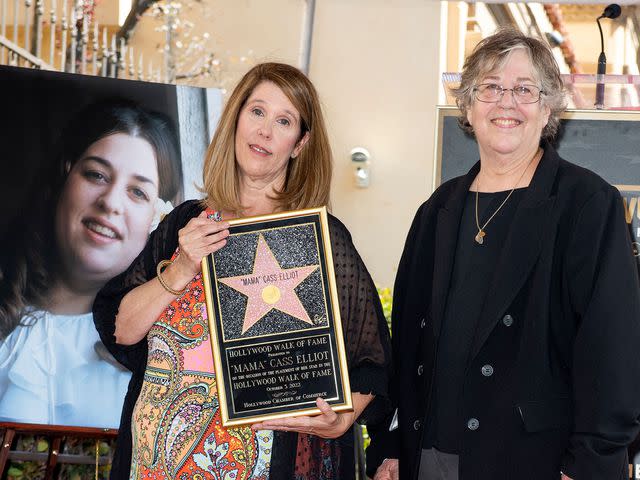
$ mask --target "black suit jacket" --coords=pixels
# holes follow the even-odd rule
[[[626,447],[637,434],[640,400],[640,289],[621,197],[617,190],[593,173],[563,160],[547,142],[543,144],[545,153],[516,212],[492,278],[484,306],[481,311],[464,380],[462,446],[459,471],[461,480],[559,479],[561,470],[575,480],[619,480],[628,478]],[[454,261],[459,224],[467,192],[480,167],[477,163],[468,174],[443,184],[418,210],[407,239],[394,287],[392,336],[395,372],[393,390],[399,415],[399,428],[392,433],[384,426],[373,427],[368,467],[375,467],[383,457],[400,458],[401,479],[416,479],[434,371],[437,345]]]

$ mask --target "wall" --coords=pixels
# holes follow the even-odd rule
[[[390,2],[383,0],[322,0],[317,2],[310,70],[310,76],[320,91],[325,107],[335,159],[333,190],[333,212],[346,223],[375,281],[382,286],[391,286],[407,232],[416,209],[431,192],[435,117],[439,79],[438,67],[440,2],[413,0]],[[350,149],[356,146],[366,147],[372,155],[371,187],[365,189],[356,188],[348,156]]]
[[[391,2],[384,0],[318,0],[316,4],[310,67],[310,77],[317,87],[325,109],[335,160],[332,202],[333,211],[351,230],[355,242],[376,283],[382,286],[391,286],[407,232],[416,209],[431,191],[435,117],[439,80],[439,41],[440,1],[406,0]],[[236,60],[246,54],[252,62],[275,60],[298,65],[305,0],[208,0],[209,13],[204,25],[216,42],[216,50],[225,64],[227,79],[236,80],[249,66]],[[365,146],[373,156],[371,187],[360,190],[354,186],[348,152],[355,146]],[[145,17],[136,31],[131,44],[150,59],[162,37],[154,29],[158,24]],[[160,57],[156,56],[153,64],[158,65]],[[228,89],[233,88],[233,81],[228,81]]]
[[[317,0],[311,53],[310,76],[317,86],[325,107],[336,161],[333,191],[333,211],[351,228],[356,244],[379,285],[391,286],[406,233],[416,207],[431,192],[435,117],[441,69],[454,70],[461,61],[464,48],[471,48],[480,37],[465,31],[468,6],[459,2],[443,3],[448,23],[440,27],[442,3],[434,0]],[[193,35],[209,34],[211,47],[224,68],[215,82],[231,90],[235,81],[255,62],[274,60],[298,65],[306,0],[203,0],[204,13],[197,8],[182,17],[196,23]],[[152,58],[155,70],[163,64],[157,49],[163,44],[163,33],[155,31],[159,24],[147,16],[141,20],[131,42],[135,52],[144,54],[145,64]],[[573,42],[587,72],[594,71],[599,42],[595,21],[573,22],[570,29]],[[371,187],[358,190],[354,185],[347,152],[354,146],[366,146],[373,156]],[[635,51],[626,51],[626,60],[613,54],[615,40],[621,33],[613,22],[603,20],[612,73],[620,73]],[[97,17],[103,22],[113,22],[117,14],[117,1],[99,2]],[[477,21],[487,14],[483,4],[474,4],[474,10]],[[192,82],[204,86],[211,80]],[[476,40],[462,45],[463,38]]]
[[[334,213],[346,223],[375,281],[381,286],[391,286],[406,234],[416,207],[431,193],[434,146],[435,112],[440,86],[440,69],[458,70],[466,49],[472,48],[488,31],[468,32],[467,15],[473,13],[473,18],[480,26],[490,23],[485,5],[478,3],[471,8],[460,2],[440,2],[432,0],[316,0],[310,68],[310,76],[318,88],[325,108],[335,160],[332,205]],[[224,87],[231,89],[236,80],[255,62],[274,60],[298,65],[305,0],[206,0],[207,15],[190,15],[199,25],[194,34],[210,33],[214,50],[223,63]],[[594,71],[598,40],[595,22],[572,19],[570,30],[577,55],[587,72]],[[145,17],[136,32],[131,45],[147,59],[155,56],[154,65],[161,64],[156,49],[162,42],[162,35],[154,30],[158,24]],[[355,188],[348,152],[355,146],[364,146],[372,155],[371,187],[365,189]],[[603,26],[611,58],[609,71],[619,73],[624,62],[613,54],[617,25],[604,19]],[[238,61],[245,55],[249,62]]]
[[[301,32],[302,28],[301,19],[304,8],[304,0],[204,0],[200,6],[193,2],[194,8],[181,14],[181,19],[195,23],[191,35],[202,38],[206,32],[211,39],[207,42],[207,51],[215,52],[215,58],[221,62],[221,70],[217,78],[189,81],[192,85],[205,86],[214,84],[230,90],[252,63],[270,60],[280,61],[297,65]],[[156,30],[163,24],[147,12],[138,24],[130,43],[137,57],[142,54],[146,63],[151,59],[155,67],[163,67],[159,47],[164,44],[164,33]],[[187,65],[181,69],[182,74],[189,70],[191,66]],[[183,43],[187,44],[187,39],[182,38]],[[193,58],[202,57],[201,53]]]

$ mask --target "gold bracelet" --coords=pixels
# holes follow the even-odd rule
[[[174,262],[171,260],[163,260],[157,264],[157,277],[160,283],[165,290],[172,294],[176,296],[180,296],[186,291],[186,287],[181,290],[177,290],[173,289],[166,283],[161,274],[164,268],[172,264]]]

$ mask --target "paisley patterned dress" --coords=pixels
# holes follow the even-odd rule
[[[112,466],[111,479],[248,480],[340,480],[354,477],[354,444],[351,430],[340,438],[331,440],[289,432],[252,431],[248,428],[224,429],[221,424],[202,280],[199,274],[188,285],[185,292],[171,302],[153,325],[145,339],[133,346],[118,345],[115,341],[115,318],[120,302],[127,292],[155,277],[157,262],[175,256],[179,229],[203,210],[199,201],[189,201],[175,208],[152,234],[144,250],[127,271],[110,281],[98,295],[94,304],[94,320],[102,340],[114,356],[133,373],[123,408],[116,451]],[[352,391],[375,394],[375,399],[360,416],[361,421],[373,421],[386,413],[390,350],[390,337],[374,285],[352,242],[348,230],[335,217],[329,216],[329,223],[342,322]]]
[[[207,319],[207,314],[201,275],[199,273],[189,284],[184,294],[178,297],[168,306],[149,331],[147,338],[149,348],[147,365],[141,392],[133,410],[132,429],[133,439],[131,479],[159,479],[174,478],[182,480],[212,478],[222,480],[267,480],[273,439],[272,431],[253,432],[250,428],[223,429],[221,423]]]

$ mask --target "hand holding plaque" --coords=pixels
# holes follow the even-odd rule
[[[334,411],[353,410],[338,307],[326,214],[326,210],[322,208],[231,221],[227,246],[203,259],[203,275],[223,426],[232,426],[291,416],[321,414],[313,423],[317,427],[333,422]],[[315,404],[319,396],[327,401]]]
[[[356,396],[361,394],[354,394],[354,411],[336,413],[326,401],[321,398],[316,399],[316,405],[322,414],[315,416],[304,416],[279,418],[266,421],[252,425],[252,429],[257,430],[269,430],[292,431],[313,435],[323,438],[337,438],[343,435],[352,426],[361,410],[356,408]],[[371,399],[371,396],[367,396],[366,403]]]

